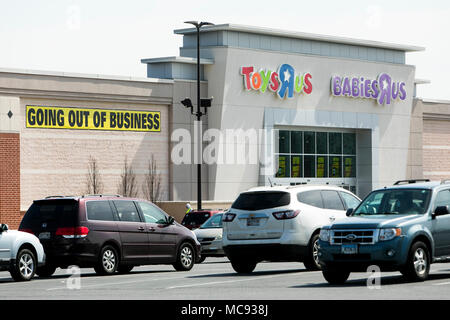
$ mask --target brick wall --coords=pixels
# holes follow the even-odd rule
[[[450,179],[450,120],[433,120],[429,119],[424,121],[423,146],[423,165],[424,177],[433,180],[446,179]]]
[[[17,229],[20,223],[22,217],[20,213],[20,135],[17,133],[0,133],[0,223],[7,223],[11,229]]]

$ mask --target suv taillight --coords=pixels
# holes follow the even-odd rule
[[[300,210],[286,210],[284,211],[274,212],[272,213],[274,217],[278,220],[289,219],[295,218],[300,212]]]
[[[236,216],[236,214],[231,213],[227,213],[223,216],[222,221],[225,222],[232,222]]]
[[[19,228],[19,231],[29,233],[34,235],[34,231],[33,233],[32,229],[26,228]]]
[[[83,238],[87,236],[89,232],[89,228],[83,226],[81,227],[74,227],[58,228],[55,233],[55,235],[59,236],[63,236],[65,238]]]

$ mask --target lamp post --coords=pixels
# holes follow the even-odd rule
[[[211,105],[211,99],[201,99],[200,94],[200,30],[202,26],[209,25],[213,25],[213,23],[207,22],[187,21],[184,23],[195,25],[197,32],[197,111],[198,112],[194,113],[192,103],[189,98],[182,101],[182,103],[187,107],[191,108],[191,113],[196,115],[198,123],[200,123],[202,115],[206,114],[207,110],[206,108]],[[201,193],[201,173],[202,151],[202,144],[200,141],[199,148],[200,158],[197,167],[197,209],[200,210],[202,209],[202,205],[201,200],[202,200]],[[203,114],[200,109],[201,105],[205,107],[205,111]],[[199,131],[201,133],[201,126]]]

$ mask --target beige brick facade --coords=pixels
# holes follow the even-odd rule
[[[21,180],[22,187],[21,200],[21,209],[25,210],[34,199],[38,199],[50,195],[79,195],[87,193],[87,181],[88,165],[90,157],[97,160],[103,185],[103,193],[113,194],[117,193],[123,166],[126,157],[137,175],[138,196],[143,197],[141,187],[147,170],[150,157],[154,154],[157,165],[157,170],[161,173],[163,200],[168,199],[169,169],[169,132],[168,107],[159,105],[122,103],[109,103],[81,101],[38,99],[21,99],[21,106]],[[154,132],[109,131],[58,129],[47,129],[25,128],[25,105],[56,106],[67,106],[85,108],[130,110],[131,111],[161,111],[161,132]]]
[[[434,180],[445,179],[450,179],[450,102],[446,102],[424,101],[423,112],[423,171],[424,177]]]

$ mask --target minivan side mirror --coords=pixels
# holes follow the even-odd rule
[[[447,206],[438,206],[435,210],[433,214],[433,217],[445,215],[448,215],[450,212],[448,204]]]
[[[170,216],[167,218],[167,224],[169,225],[173,224],[175,220],[174,217]]]
[[[0,233],[5,232],[3,231],[8,231],[9,229],[8,225],[6,224],[1,224],[0,227]]]
[[[352,215],[352,214],[354,210],[353,208],[348,208],[346,212],[346,215],[347,217]]]

